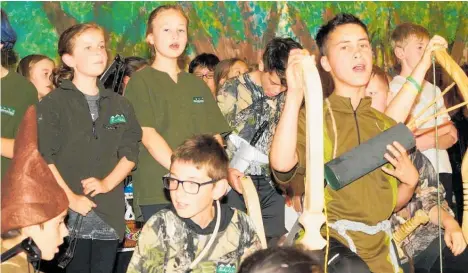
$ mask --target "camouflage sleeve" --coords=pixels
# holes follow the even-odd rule
[[[218,105],[223,115],[227,118],[228,123],[230,119],[234,120],[235,115],[252,104],[252,95],[251,91],[242,84],[243,78],[243,74],[241,76],[231,79],[226,82],[222,85],[218,91],[217,99]]]
[[[259,237],[255,229],[255,227],[252,221],[249,216],[242,212],[238,211],[239,217],[239,221],[245,225],[243,229],[245,233],[244,232],[245,239],[246,237],[245,243],[242,247],[243,247],[243,252],[242,256],[240,260],[241,263],[249,256],[255,252],[262,249],[261,242]]]
[[[416,198],[420,201],[422,205],[422,209],[428,214],[432,208],[438,205],[438,199],[442,200],[441,201],[441,208],[448,212],[453,216],[454,215],[447,203],[445,199],[445,192],[444,188],[442,184],[440,184],[439,189],[439,195],[436,186],[429,186],[423,182],[419,186],[416,190]]]
[[[137,245],[135,248],[134,252],[127,270],[127,273],[153,273],[164,272],[165,260],[165,255],[166,251],[157,233],[158,227],[164,225],[162,216],[155,215],[145,224],[139,236]]]

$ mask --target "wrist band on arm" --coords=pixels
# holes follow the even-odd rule
[[[408,78],[407,76],[407,82],[408,82],[414,86],[412,87],[415,87],[417,89],[418,93],[422,91],[422,87],[421,86],[413,77],[409,76]]]
[[[420,90],[419,90],[412,84],[408,82],[406,82],[404,86],[405,86],[410,89],[411,89],[414,94],[417,95],[420,93]]]

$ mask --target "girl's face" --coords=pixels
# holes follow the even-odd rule
[[[232,67],[231,67],[227,78],[229,79],[243,74],[248,72],[248,67],[246,63],[242,61],[236,61]]]
[[[379,76],[375,75],[373,75],[370,80],[368,84],[365,92],[366,96],[368,96],[372,98],[372,104],[371,106],[375,109],[381,112],[384,112],[386,108],[387,104],[387,96],[389,92],[389,87],[386,81]]]
[[[103,32],[98,29],[89,29],[76,37],[74,42],[75,42],[72,54],[65,54],[62,58],[65,63],[70,67],[74,69],[75,76],[80,75],[91,77],[98,77],[104,72],[107,62],[107,53],[105,47],[105,42]]]
[[[36,63],[31,66],[29,74],[29,80],[33,83],[37,90],[39,98],[41,98],[48,94],[52,90],[53,86],[52,82],[50,77],[55,66],[54,62],[48,59],[43,59]]]
[[[170,9],[162,11],[157,15],[151,23],[152,25],[152,33],[148,34],[147,39],[148,43],[155,47],[156,57],[161,56],[172,59],[176,59],[184,52],[187,42],[187,19],[177,10]]]

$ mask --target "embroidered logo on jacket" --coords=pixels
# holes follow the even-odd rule
[[[15,111],[17,111],[13,108],[5,106],[1,106],[1,112],[2,114],[6,114],[10,116],[14,116],[15,115]]]
[[[124,115],[122,114],[116,114],[118,115],[111,116],[109,121],[110,125],[118,124],[122,123],[126,123],[126,119]]]
[[[235,273],[237,272],[235,264],[231,264],[223,263],[219,262],[217,265],[216,269],[216,273]]]
[[[204,98],[202,97],[193,97],[193,102],[199,104],[204,103]]]

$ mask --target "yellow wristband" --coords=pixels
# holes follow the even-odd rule
[[[419,94],[419,90],[412,84],[408,82],[406,82],[404,86],[405,86],[413,91],[414,94],[417,95]]]

